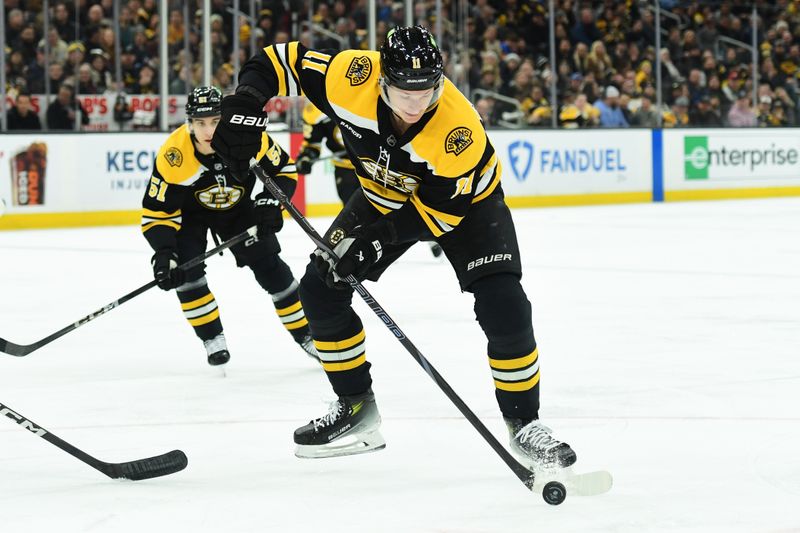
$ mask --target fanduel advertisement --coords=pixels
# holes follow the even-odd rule
[[[513,196],[548,195],[570,195],[601,192],[605,193],[647,191],[651,186],[652,149],[649,131],[642,130],[576,131],[554,131],[532,130],[514,132],[492,130],[489,135],[503,166],[503,187],[507,194]]]

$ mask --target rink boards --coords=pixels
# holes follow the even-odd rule
[[[524,207],[784,196],[800,195],[800,136],[797,129],[687,129],[665,130],[634,129],[584,130],[492,130],[489,134],[503,167],[503,187],[511,207]],[[138,223],[140,201],[149,183],[153,159],[166,135],[161,133],[8,134],[0,136],[0,229],[125,224]],[[311,215],[334,215],[340,207],[333,180],[333,168],[329,161],[316,164],[299,188],[294,200]],[[296,153],[302,140],[301,135],[278,132],[270,134],[282,145]]]

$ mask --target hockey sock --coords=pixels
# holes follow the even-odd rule
[[[298,293],[299,283],[294,279],[288,288],[271,296],[278,316],[284,326],[295,339],[297,342],[301,342],[305,338],[309,331],[308,324]]]
[[[223,329],[216,300],[207,285],[205,276],[197,280],[186,283],[177,288],[177,294],[185,317],[194,329],[197,336],[202,340],[209,340],[222,333]]]
[[[539,370],[538,353],[531,320],[531,307],[516,276],[509,274],[496,274],[477,281],[471,288],[475,296],[475,314],[488,339],[487,352],[496,390],[496,396],[502,413],[507,417],[528,420],[538,418],[539,400]]]

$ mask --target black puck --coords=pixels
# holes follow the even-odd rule
[[[557,481],[549,481],[544,487],[542,492],[543,500],[550,505],[559,505],[565,501],[567,493],[565,486],[561,483]]]

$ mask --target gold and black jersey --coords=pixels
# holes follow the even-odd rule
[[[302,150],[309,148],[319,155],[323,141],[332,154],[343,153],[345,149],[341,131],[334,121],[324,114],[313,103],[309,102],[304,107],[302,115],[303,123],[303,142],[300,148]],[[335,167],[354,169],[353,163],[344,155],[332,157],[331,161]]]
[[[391,125],[391,112],[380,96],[379,77],[380,73],[379,52],[354,50],[336,51],[310,50],[296,42],[267,46],[244,65],[239,78],[240,84],[253,87],[267,97],[304,94],[340,128],[345,146],[366,197],[379,212],[394,218],[398,241],[417,239],[428,232],[438,237],[454,229],[468,213],[471,205],[483,200],[499,187],[501,166],[477,113],[469,102],[450,81],[446,80],[438,104],[427,112],[401,136]]]
[[[236,209],[244,205],[249,205],[256,179],[252,172],[243,182],[233,176],[222,159],[214,154],[206,155],[197,152],[188,126],[184,125],[173,131],[159,150],[153,165],[153,171],[142,201],[142,231],[154,250],[174,247],[176,234],[181,228],[183,214],[194,213],[204,217],[213,217]],[[293,193],[298,179],[294,162],[282,148],[265,133],[262,136],[262,145],[257,157],[261,166],[290,197]]]

